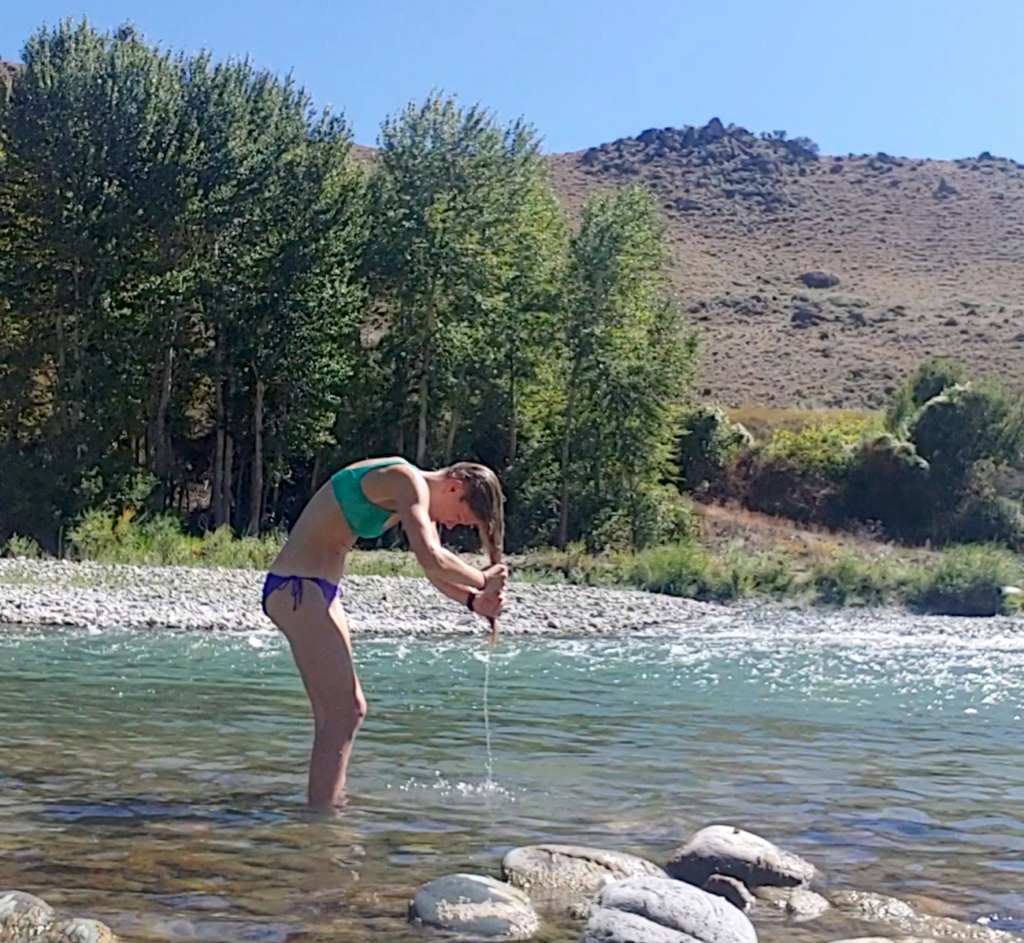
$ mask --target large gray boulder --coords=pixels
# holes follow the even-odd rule
[[[759,836],[731,826],[715,825],[700,830],[683,846],[675,851],[664,868],[670,876],[699,887],[703,885],[712,874],[723,874],[738,879],[750,888],[766,885],[787,887],[807,884],[815,877],[816,871],[813,865],[796,855],[785,851]]]
[[[607,884],[601,891],[584,930],[582,943],[758,943],[753,925],[743,913],[724,899],[687,884],[669,878],[635,877]]]
[[[585,896],[594,894],[609,881],[641,876],[666,877],[665,871],[651,862],[633,855],[581,846],[557,844],[540,844],[517,848],[507,853],[502,861],[502,875],[505,881],[535,897]]]
[[[529,939],[539,930],[539,920],[525,892],[486,876],[469,874],[452,874],[437,879],[419,888],[410,904],[409,920],[416,925],[432,927],[478,940],[512,941]]]

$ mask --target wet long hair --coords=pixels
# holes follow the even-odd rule
[[[492,565],[502,561],[505,525],[504,520],[504,495],[497,477],[493,470],[481,464],[466,462],[459,462],[444,469],[446,476],[463,482],[465,500],[481,524],[478,529]]]

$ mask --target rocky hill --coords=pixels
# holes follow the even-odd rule
[[[985,153],[976,158],[948,162],[875,155],[826,157],[806,138],[789,139],[781,132],[760,136],[714,119],[704,128],[654,129],[582,152],[550,156],[552,180],[567,211],[576,214],[587,195],[600,188],[642,181],[653,188],[662,202],[673,254],[672,289],[706,337],[698,394],[731,405],[876,407],[908,372],[929,355],[953,355],[980,372],[1024,383],[1024,165]]]

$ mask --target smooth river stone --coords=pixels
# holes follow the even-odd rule
[[[411,922],[481,939],[501,941],[525,940],[533,936],[539,929],[539,921],[529,899],[523,891],[486,876],[467,874],[454,874],[441,877],[424,885],[416,892],[409,909],[409,918]]]
[[[101,921],[84,918],[58,919],[53,909],[41,899],[25,892],[0,890],[0,943],[116,943],[117,938],[111,929]]]
[[[816,871],[813,865],[796,855],[785,851],[759,836],[731,826],[718,825],[706,827],[698,832],[683,846],[675,851],[664,868],[671,877],[701,887],[712,874],[723,874],[740,880],[751,889],[762,885],[791,886],[807,884],[815,877]]]
[[[770,904],[789,917],[799,920],[809,920],[820,916],[832,908],[829,901],[821,895],[802,886],[790,887],[764,886],[756,887],[753,893],[757,899]]]
[[[538,844],[514,849],[506,854],[502,862],[502,876],[508,883],[534,896],[591,895],[610,881],[643,876],[666,877],[665,871],[651,862],[634,855],[581,846],[558,844]]]
[[[21,943],[36,940],[55,919],[55,914],[52,908],[41,899],[25,892],[9,890],[0,890],[0,942],[5,943]]]
[[[614,882],[601,889],[584,931],[581,943],[757,943],[756,931],[748,918],[738,909],[723,898],[670,878],[636,877]]]
[[[755,906],[755,897],[745,884],[737,879],[722,874],[714,874],[709,877],[701,888],[707,892],[721,897],[746,914]]]

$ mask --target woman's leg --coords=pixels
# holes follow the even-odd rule
[[[328,608],[318,587],[307,580],[303,587],[302,600],[294,610],[291,592],[280,591],[273,593],[267,601],[267,612],[287,638],[313,709],[315,731],[309,771],[308,801],[311,809],[328,810],[343,803],[347,767],[355,737],[366,713],[366,702],[354,668],[347,620],[339,600],[335,599]]]

